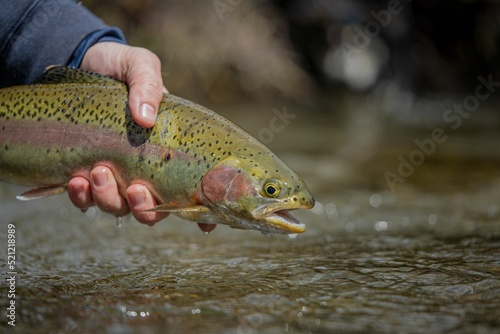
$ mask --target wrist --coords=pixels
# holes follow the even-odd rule
[[[106,27],[89,34],[83,39],[73,53],[73,54],[69,61],[66,65],[73,67],[81,67],[86,54],[89,50],[93,46],[99,43],[108,42],[114,42],[122,44],[126,44],[125,38],[123,34],[119,29],[110,27]]]

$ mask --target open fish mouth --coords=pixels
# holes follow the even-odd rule
[[[230,214],[219,212],[219,218],[224,217],[223,221],[215,219],[214,224],[221,223],[226,224],[233,228],[244,229],[250,229],[258,231],[265,235],[270,236],[278,234],[296,234],[306,232],[306,225],[291,215],[289,211],[296,209],[276,209],[274,211],[268,207],[263,210],[256,210],[249,214],[243,215],[239,214],[235,215],[234,213]]]
[[[267,215],[265,219],[266,223],[273,227],[282,231],[282,233],[290,234],[293,233],[303,233],[306,229],[306,225],[301,222],[290,214],[288,210],[278,210]]]
[[[278,202],[270,204],[269,203],[261,205],[254,209],[251,213],[251,219],[254,223],[252,227],[253,228],[258,230],[265,234],[294,234],[306,232],[306,225],[290,214],[290,211],[312,207],[313,203],[313,199],[305,204],[294,203],[294,205],[287,205],[282,202]]]
[[[261,219],[264,229],[269,229],[269,231],[273,231],[275,233],[287,234],[302,233],[306,231],[306,225],[294,217],[288,212],[291,210],[276,210],[278,211],[269,212],[263,217]]]

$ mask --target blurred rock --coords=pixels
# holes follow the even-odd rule
[[[406,125],[431,128],[443,124],[443,115],[455,103],[463,101],[477,87],[477,77],[493,75],[494,80],[500,80],[500,38],[500,6],[493,2],[476,1],[380,0],[314,0],[257,0],[253,1],[233,0],[196,1],[192,0],[125,0],[103,1],[89,0],[83,3],[108,23],[122,28],[131,44],[147,47],[162,58],[165,84],[172,93],[200,102],[239,103],[245,99],[274,104],[281,99],[301,103],[315,110],[344,115],[349,111],[336,107],[343,101],[364,96],[373,96],[389,118]],[[496,128],[500,122],[500,116],[492,112],[498,104],[498,94],[491,94],[491,98],[481,102],[477,117],[471,117],[465,127],[480,128]]]
[[[130,0],[110,2],[90,1],[85,3],[90,9],[105,20],[108,24],[117,25],[123,29],[130,43],[151,49],[162,58],[165,83],[170,92],[200,101],[207,98],[218,101],[230,101],[246,96],[254,98],[264,98],[278,95],[296,99],[306,96],[312,87],[312,81],[308,75],[298,64],[296,54],[283,33],[286,29],[285,24],[279,13],[268,1],[238,1],[152,0],[146,2]]]

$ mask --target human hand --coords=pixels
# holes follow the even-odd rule
[[[161,64],[159,59],[155,54],[148,50],[143,48],[135,47],[113,42],[102,42],[96,44],[89,48],[84,57],[80,67],[94,72],[112,77],[124,82],[129,86],[129,106],[132,117],[139,125],[146,128],[150,128],[154,125],[158,108],[164,93],[169,93],[163,85],[161,73]]]
[[[98,73],[110,76],[127,83],[129,87],[129,104],[131,115],[138,124],[149,129],[154,125],[158,108],[164,93],[168,93],[162,82],[160,60],[154,53],[145,49],[112,42],[103,42],[93,45],[86,53],[80,67]],[[130,211],[139,222],[151,225],[164,218],[168,214],[164,213],[147,212],[141,211],[156,206],[156,201],[150,192],[145,186],[138,184],[129,186],[124,197],[120,195],[117,183],[110,169],[103,166],[97,166],[90,172],[90,179],[76,177],[70,180],[67,187],[69,196],[75,206],[84,210],[95,204],[103,211],[119,216],[125,215]]]

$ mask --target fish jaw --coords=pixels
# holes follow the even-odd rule
[[[302,233],[306,231],[306,225],[298,220],[289,213],[289,210],[278,210],[270,213],[261,219],[258,219],[259,225],[258,229],[264,234],[268,235],[279,234],[295,234]]]
[[[242,215],[232,215],[224,214],[226,224],[233,228],[246,229],[251,229],[259,231],[265,235],[271,236],[278,234],[296,234],[306,232],[306,225],[298,220],[289,213],[289,210],[284,209],[268,213],[266,216],[260,217],[246,217]]]
[[[311,209],[314,205],[314,199],[310,195],[304,203],[301,203],[292,205],[282,202],[274,203],[276,204],[263,205],[259,207],[252,212],[252,216],[253,220],[258,221],[261,226],[261,229],[266,230],[275,234],[289,234],[302,233],[306,231],[306,225],[290,214],[290,211],[300,209]]]

